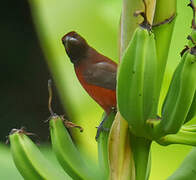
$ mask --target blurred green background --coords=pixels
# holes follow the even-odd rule
[[[119,22],[121,10],[121,0],[56,0],[32,0],[26,1],[20,0],[11,2],[7,1],[2,2],[2,9],[1,38],[1,69],[0,74],[1,86],[0,90],[1,96],[1,107],[0,114],[1,124],[0,139],[3,143],[0,146],[0,179],[22,179],[13,164],[8,147],[4,145],[5,139],[11,129],[26,126],[29,131],[34,132],[41,138],[38,141],[48,142],[49,138],[48,124],[43,123],[49,115],[47,108],[47,80],[53,76],[54,81],[59,93],[55,89],[55,96],[53,105],[56,112],[60,114],[65,113],[67,118],[84,127],[84,133],[79,133],[78,130],[73,130],[75,141],[79,148],[86,154],[90,155],[93,159],[97,159],[96,152],[96,143],[94,137],[103,111],[88,95],[80,85],[75,76],[73,67],[66,55],[64,48],[61,43],[61,37],[66,33],[73,30],[82,35],[88,42],[92,46],[100,52],[118,62],[118,38]],[[172,41],[162,95],[163,99],[174,69],[180,58],[180,52],[186,43],[186,38],[190,31],[190,26],[192,14],[191,8],[186,7],[189,1],[178,1],[178,14],[176,20],[176,24]],[[152,163],[151,180],[164,180],[177,168],[191,148],[186,146],[178,145],[172,145],[165,148],[153,143],[152,150]],[[49,148],[43,148],[44,153],[53,161],[56,161]]]

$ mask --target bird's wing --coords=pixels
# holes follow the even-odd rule
[[[86,69],[83,73],[85,80],[90,84],[102,87],[108,89],[115,90],[116,88],[116,80],[117,66],[115,64],[111,64],[107,62],[99,62],[94,64],[93,64]]]

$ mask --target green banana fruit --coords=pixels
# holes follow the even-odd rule
[[[104,122],[103,127],[105,130],[102,131],[98,138],[98,158],[100,167],[104,173],[107,178],[109,174],[109,170],[108,153],[108,143],[109,131],[111,127],[112,123],[114,120],[116,114],[117,113],[112,111],[108,116],[105,112],[102,119],[107,118]],[[108,117],[105,117],[106,116]]]
[[[195,14],[196,9],[194,1],[190,0],[190,3],[187,5],[190,6],[192,8],[193,12],[193,17],[191,25],[192,29],[192,30],[191,34],[187,37],[188,41],[188,46],[185,46],[185,49],[181,52],[184,53],[182,52],[187,50],[186,49],[190,48],[194,48],[196,40],[196,29]],[[190,109],[184,123],[186,123],[192,119],[193,119],[196,114],[196,91],[190,108]]]
[[[158,101],[157,82],[157,63],[155,42],[153,33],[150,32],[146,29],[140,26],[139,26],[135,31],[131,40],[123,56],[122,61],[119,68],[117,86],[117,97],[118,107],[121,114],[128,122],[132,129],[135,135],[140,136],[146,136],[142,133],[145,133],[146,119],[152,119],[156,117],[157,105]]]
[[[196,132],[196,125],[183,125],[181,128],[181,130],[188,132]]]
[[[36,146],[31,140],[31,139],[26,136],[22,131],[23,130],[15,130],[14,134],[9,135],[9,138],[11,146],[11,152],[16,166],[19,171],[23,177],[24,179],[31,180],[60,180],[71,180],[72,178],[67,175],[63,170],[58,169],[54,166],[46,159],[45,158]]]
[[[59,116],[53,116],[50,120],[50,130],[52,145],[54,151],[59,162],[65,171],[75,180],[85,179],[86,180],[90,180],[94,179],[95,180],[104,179],[103,174],[98,167],[93,164],[89,161],[89,162],[85,161],[78,150],[74,144],[67,130],[64,126],[63,119]]]
[[[157,140],[155,141],[161,145],[166,146],[172,144],[180,144],[187,145],[196,146],[196,126],[192,125],[188,125],[190,126],[182,126],[178,133],[174,134],[171,134],[164,136]]]
[[[159,136],[162,136],[168,134],[173,134],[177,133],[181,126],[184,122],[185,120],[192,103],[196,88],[196,61],[195,48],[191,48],[186,52],[184,53],[181,61],[177,67],[175,71],[166,97],[163,105],[162,112],[162,119],[160,123],[156,126],[157,130],[158,128]]]
[[[136,175],[135,180],[148,180],[149,178],[151,166],[151,154],[150,150],[151,146],[151,141],[142,137],[137,137],[132,134],[130,134],[130,139],[131,149],[133,154],[134,164],[135,162]]]
[[[187,39],[189,40],[188,42],[188,46],[186,48],[190,47],[193,48],[194,48],[196,40],[196,28],[195,24],[196,26],[195,17],[196,10],[195,8],[194,1],[190,1],[189,7],[190,6],[192,8],[193,12],[192,27],[192,31],[190,35],[189,35]],[[190,109],[186,118],[185,123],[186,123],[192,119],[196,114],[196,91],[190,108]]]

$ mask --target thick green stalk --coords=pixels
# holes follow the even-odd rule
[[[130,41],[135,30],[138,26],[143,20],[144,19],[140,16],[135,17],[134,14],[137,11],[144,11],[144,5],[143,0],[123,0],[122,13],[121,17],[120,30],[120,42],[119,40],[120,48],[120,57],[122,57],[123,53]],[[147,17],[149,22],[152,23],[154,15],[155,10],[156,0],[145,0],[147,5]]]
[[[136,0],[138,1],[132,0],[123,0],[122,12],[120,26],[120,42],[119,40],[120,46],[120,58],[122,57],[123,53],[127,46],[135,30],[138,25],[138,24],[142,22],[142,18],[141,16],[135,17],[134,15],[135,11],[139,10],[143,10],[144,7],[143,4],[142,0]]]
[[[134,163],[135,161],[136,176],[135,180],[147,180],[149,176],[150,172],[150,165],[151,167],[150,160],[150,153],[151,141],[148,140],[140,137],[137,137],[133,135],[131,135],[130,142],[131,142],[131,146],[133,153]]]
[[[155,34],[156,46],[157,51],[158,67],[158,75],[159,73],[158,80],[158,92],[160,93],[162,83],[166,65],[167,61],[170,44],[174,27],[176,14],[176,4],[177,4],[176,0],[157,0],[156,5],[156,9],[153,24],[153,33]]]

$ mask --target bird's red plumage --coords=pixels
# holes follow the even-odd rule
[[[63,44],[68,55],[71,61],[74,65],[75,71],[78,79],[83,87],[92,98],[105,110],[108,115],[111,112],[112,108],[116,108],[116,80],[117,64],[108,58],[103,55],[99,53],[93,48],[89,46],[85,39],[75,32],[70,32],[65,35],[62,39]]]
[[[102,87],[90,84],[85,80],[83,75],[82,74],[82,70],[83,70],[81,66],[79,67],[81,68],[77,68],[76,66],[75,70],[77,77],[83,87],[94,100],[105,110],[108,115],[111,112],[112,108],[112,107],[116,107],[116,91],[114,90],[107,89]]]

